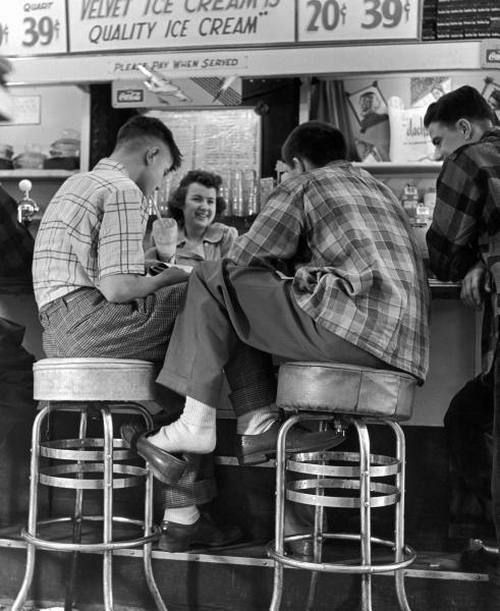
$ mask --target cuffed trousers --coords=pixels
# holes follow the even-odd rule
[[[224,371],[231,389],[231,400],[236,416],[269,405],[276,399],[276,385],[271,355],[290,361],[307,361],[340,362],[378,368],[390,368],[387,364],[318,325],[299,308],[291,292],[292,281],[279,278],[273,271],[259,267],[238,267],[226,261],[201,263],[191,274],[185,301],[177,317],[164,365],[156,381],[183,395],[187,395],[215,408],[219,400]],[[196,494],[189,501],[184,482],[179,482],[180,486],[165,491],[165,501],[172,506],[181,506],[180,496],[184,497],[184,505],[196,504]]]

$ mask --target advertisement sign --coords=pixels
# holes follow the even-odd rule
[[[481,67],[488,69],[500,69],[500,39],[488,39],[481,42]]]
[[[22,0],[3,0],[0,15],[0,54],[7,56],[46,55],[65,53],[79,53],[94,54],[153,50],[208,49],[289,46],[297,44],[323,44],[355,42],[418,40],[420,13],[420,0],[299,0],[52,0],[39,2]]]
[[[66,9],[65,0],[53,0],[45,2],[31,2],[15,0],[3,0],[0,15],[0,54],[6,56],[50,55],[67,52]]]
[[[159,76],[158,80],[116,80],[112,82],[112,106],[116,108],[166,108],[170,109],[179,108],[240,106],[241,102],[241,78],[225,79],[214,77],[208,77],[185,79],[167,79]]]
[[[332,42],[382,40],[418,40],[420,8],[418,0],[350,0],[346,2],[342,0],[298,0],[298,42]]]
[[[288,0],[71,0],[68,4],[70,52],[97,52],[139,49],[233,46],[293,42],[295,27],[295,14],[293,2]]]

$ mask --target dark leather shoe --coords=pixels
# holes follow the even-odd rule
[[[151,443],[147,439],[145,429],[139,425],[134,423],[128,423],[122,425],[120,429],[121,437],[125,441],[129,448],[137,452],[148,464],[154,476],[162,482],[169,485],[175,484],[181,477],[189,461],[184,458],[176,456],[161,449]]]
[[[285,536],[302,535],[313,535],[314,531],[314,508],[310,506],[304,506],[291,503],[287,501],[285,507],[284,530]],[[286,552],[294,557],[305,560],[313,561],[314,553],[314,547],[313,536],[308,537],[310,538],[287,541],[285,545]],[[328,532],[328,522],[326,513],[323,514],[323,532]]]
[[[228,546],[238,541],[242,538],[242,533],[239,527],[235,526],[219,527],[214,523],[209,515],[202,513],[197,521],[191,525],[186,525],[173,522],[163,522],[161,525],[161,533],[159,541],[159,548],[164,551],[171,552],[184,552],[194,548],[211,548]]]
[[[256,464],[265,462],[276,454],[276,446],[278,434],[281,424],[278,420],[265,433],[254,435],[236,435],[236,455],[240,464],[245,465]],[[344,441],[345,436],[332,430],[321,432],[312,432],[298,426],[296,426],[287,434],[287,441],[286,450],[289,452],[302,452],[318,450],[324,450],[338,445]]]

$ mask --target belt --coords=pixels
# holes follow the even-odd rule
[[[82,287],[61,297],[55,299],[44,306],[40,310],[40,314],[48,314],[58,309],[64,305],[66,306],[73,301],[82,296],[83,291],[96,291],[97,289],[90,287]]]

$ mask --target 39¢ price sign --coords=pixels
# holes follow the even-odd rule
[[[320,42],[355,41],[369,42],[371,40],[403,40],[418,39],[419,17],[419,0],[298,0],[298,42]]]
[[[19,0],[2,0],[2,9],[0,13],[0,55],[13,56],[38,55],[62,53],[67,52],[66,19],[65,0],[52,0],[43,2]]]

